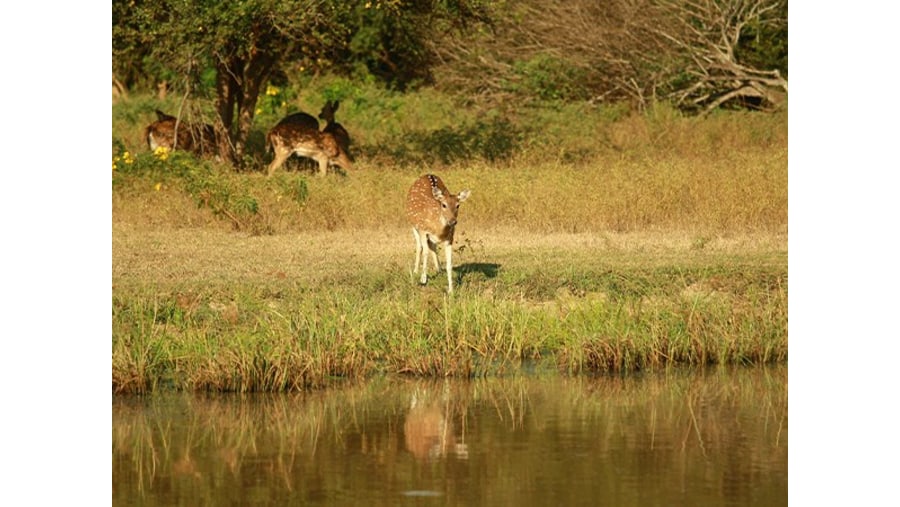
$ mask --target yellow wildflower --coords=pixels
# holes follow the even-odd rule
[[[132,164],[134,161],[134,157],[127,151],[126,150],[123,154],[122,159],[126,164]]]
[[[158,159],[163,161],[167,159],[170,151],[168,147],[160,146],[155,149],[153,153]]]
[[[276,87],[269,84],[266,89],[266,95],[270,96],[274,96],[278,94],[280,90]]]
[[[160,191],[161,187],[161,182],[158,182],[154,187],[154,188],[156,191]]]

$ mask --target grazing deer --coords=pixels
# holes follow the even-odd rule
[[[274,157],[267,170],[268,176],[272,176],[277,169],[294,153],[302,157],[312,158],[319,164],[319,175],[325,176],[329,164],[337,165],[346,170],[350,170],[354,167],[345,149],[343,149],[333,133],[318,130],[318,121],[313,117],[305,113],[295,113],[283,119],[267,133],[267,144],[274,152]]]
[[[471,191],[465,190],[456,195],[451,194],[439,177],[427,173],[415,181],[409,190],[406,203],[406,215],[409,222],[413,227],[413,233],[416,243],[416,256],[414,272],[418,272],[420,260],[422,270],[420,280],[421,285],[427,284],[427,271],[428,257],[426,249],[430,250],[436,269],[440,269],[437,257],[437,244],[442,242],[445,255],[448,286],[448,292],[452,293],[452,246],[458,214],[459,205],[469,197]]]
[[[334,135],[344,152],[353,160],[349,150],[350,140],[349,134],[342,125],[334,121],[334,115],[339,107],[339,101],[327,101],[320,112],[319,117],[327,122],[322,132],[328,132]]]
[[[213,155],[217,153],[217,139],[214,127],[208,124],[196,124],[180,121],[175,117],[156,109],[158,120],[150,124],[145,130],[145,138],[151,151],[155,151],[158,147],[164,147],[172,150],[181,149],[200,155]]]

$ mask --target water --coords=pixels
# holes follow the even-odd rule
[[[466,381],[387,378],[310,393],[278,395],[215,395],[177,394],[113,398],[113,505],[608,505],[787,505],[787,367],[664,372],[624,377],[527,376]]]

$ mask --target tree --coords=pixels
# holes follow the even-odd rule
[[[495,97],[513,94],[518,102],[525,95],[568,100],[587,99],[596,102],[626,101],[641,107],[655,100],[670,99],[684,109],[709,110],[738,99],[752,99],[762,107],[775,104],[787,90],[787,0],[531,0],[509,2],[506,16],[498,20],[496,30],[476,41],[451,37],[439,42],[436,50],[444,63],[444,86]],[[479,76],[477,83],[470,76]]]
[[[216,119],[220,156],[238,167],[242,165],[260,91],[274,71],[288,61],[302,61],[312,69],[337,68],[352,69],[354,62],[360,62],[372,71],[402,84],[427,75],[429,56],[422,53],[423,41],[438,26],[458,28],[470,21],[486,20],[488,1],[440,0],[387,0],[350,3],[344,0],[245,0],[230,2],[211,0],[161,0],[150,2],[131,0],[113,0],[113,58],[122,66],[157,66],[182,80],[185,98],[203,87],[201,78],[207,69],[213,69]]]
[[[670,41],[686,59],[687,86],[672,93],[677,104],[690,107],[699,107],[707,112],[729,101],[740,100],[757,106],[780,104],[789,89],[786,77],[787,2],[779,0],[707,0],[697,1],[669,0],[661,3],[676,22],[656,30],[657,34]],[[784,64],[783,69],[753,67],[754,58],[783,40]],[[775,35],[776,44],[752,46],[766,33]],[[781,58],[781,53],[776,49],[775,58]],[[764,62],[756,58],[757,65]],[[783,37],[778,37],[783,29]],[[753,33],[757,38],[749,37]]]
[[[283,59],[297,52],[313,56],[345,38],[346,27],[340,25],[342,2],[306,1],[247,0],[236,2],[163,0],[154,2],[119,1],[114,3],[113,56],[143,53],[182,79],[185,96],[191,95],[199,85],[203,71],[210,68],[215,70],[215,108],[217,116],[214,125],[218,135],[220,156],[238,166],[242,164],[260,90],[276,65]]]

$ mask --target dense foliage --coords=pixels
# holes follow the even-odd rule
[[[179,116],[192,113],[192,97],[214,102],[220,156],[241,168],[246,162],[248,138],[267,84],[283,85],[299,76],[338,74],[357,82],[379,82],[399,92],[426,84],[497,104],[519,104],[532,100],[583,101],[630,104],[641,108],[660,100],[671,101],[684,110],[706,111],[725,106],[769,108],[783,102],[787,89],[787,0],[653,0],[596,2],[591,0],[509,2],[505,0],[381,0],[350,2],[338,0],[245,0],[237,2],[115,0],[112,5],[114,78],[125,88],[151,89],[163,85],[184,98]]]
[[[172,79],[183,89],[186,96],[196,92],[202,95],[214,87],[221,156],[241,166],[259,95],[269,79],[290,62],[315,71],[326,69],[352,69],[355,64],[363,65],[368,73],[403,84],[416,79],[427,78],[427,57],[422,51],[424,37],[431,35],[437,20],[446,20],[450,26],[457,22],[484,17],[477,10],[478,4],[452,1],[385,1],[349,3],[338,0],[249,0],[238,2],[136,2],[131,0],[113,2],[113,67],[130,82],[137,82],[141,73],[151,73],[158,79]]]

